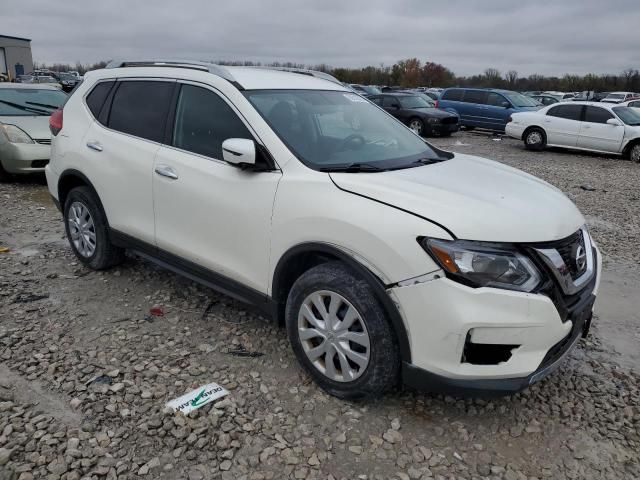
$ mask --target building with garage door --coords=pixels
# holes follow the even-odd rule
[[[19,75],[30,73],[33,71],[33,63],[31,49],[31,40],[24,38],[10,36],[0,35],[0,73],[7,77],[11,80],[15,78]]]

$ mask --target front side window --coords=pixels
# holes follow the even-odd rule
[[[631,126],[640,126],[640,112],[638,109],[626,107],[614,107],[613,110],[624,123]]]
[[[191,152],[222,160],[222,143],[228,138],[238,138],[253,139],[251,134],[237,115],[223,99],[213,92],[207,89],[190,85],[182,85],[176,109],[172,146]]]
[[[165,124],[168,113],[175,82],[149,81],[121,81],[114,95],[108,121],[108,127],[114,130],[157,142],[161,142],[164,137]]]
[[[505,95],[510,102],[514,107],[534,107],[538,106],[534,99],[531,98],[516,92],[506,92]]]
[[[339,170],[358,164],[374,169],[386,170],[419,166],[428,161],[441,161],[450,158],[445,152],[437,151],[399,122],[383,112],[367,100],[353,93],[340,91],[298,90],[250,90],[243,93],[275,132],[298,158],[309,167],[320,170]]]
[[[58,90],[47,89],[43,88],[0,88],[0,115],[5,116],[49,116],[54,111],[64,104],[67,98],[66,94]]]
[[[585,115],[584,122],[606,124],[607,120],[614,118],[614,117],[610,112],[605,109],[591,106],[587,106],[585,111]]]
[[[548,116],[551,116],[571,120],[580,121],[582,113],[583,105],[559,105],[549,109],[547,113]]]
[[[509,103],[504,96],[501,95],[493,92],[490,92],[487,97],[487,102],[486,100],[487,105],[498,107],[505,107],[505,103]]]

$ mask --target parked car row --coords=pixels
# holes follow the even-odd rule
[[[21,75],[16,79],[17,83],[25,83],[50,84],[67,92],[70,92],[78,84],[82,81],[82,77],[76,72],[56,72],[48,70],[36,70],[30,74]]]

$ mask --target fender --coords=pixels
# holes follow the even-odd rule
[[[287,292],[283,281],[286,277],[286,270],[290,260],[294,257],[305,253],[322,254],[337,258],[358,274],[362,278],[367,281],[372,288],[376,297],[381,303],[389,319],[397,337],[401,358],[404,362],[411,363],[411,353],[408,334],[401,316],[396,306],[386,291],[386,287],[381,280],[368,269],[344,251],[329,244],[312,242],[297,245],[289,249],[280,259],[275,267],[272,285],[272,298],[278,304],[282,305],[287,300],[282,298]]]
[[[64,199],[61,198],[60,192],[60,188],[66,178],[71,177],[77,177],[81,179],[84,183],[90,187],[97,193],[97,191],[93,185],[90,181],[84,174],[79,171],[75,169],[65,169],[59,176],[57,184],[58,201],[60,202],[62,208],[64,208]]]

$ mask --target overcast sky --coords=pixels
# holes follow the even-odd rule
[[[89,63],[114,58],[182,58],[208,60],[290,61],[308,64],[326,63],[333,66],[389,65],[400,59],[412,57],[442,63],[459,75],[481,73],[486,67],[494,67],[504,72],[513,68],[521,74],[618,73],[628,67],[640,68],[639,32],[640,16],[639,0],[538,0],[531,2],[515,0],[183,0],[1,0],[0,34],[31,38],[34,60],[41,62]]]

